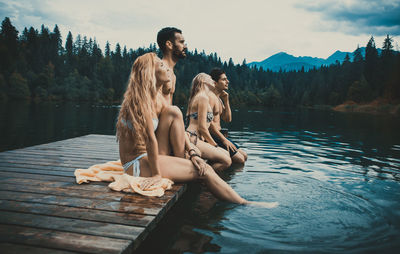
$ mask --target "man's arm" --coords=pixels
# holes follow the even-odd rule
[[[221,115],[221,119],[226,122],[231,122],[232,118],[231,110],[229,100],[229,94],[225,91],[223,91],[220,96],[221,99],[223,103],[223,107]]]
[[[171,79],[170,95],[170,105],[173,105],[173,95],[175,91],[176,79],[176,78],[175,74],[174,74]]]
[[[220,140],[224,140],[225,138],[225,137],[215,125],[214,122],[211,122],[209,129],[209,131],[212,135],[217,136]]]
[[[232,142],[229,141],[217,128],[213,122],[212,122],[209,128],[210,133],[218,137],[222,142],[229,152],[230,150],[235,151],[237,150],[236,146],[233,145]]]

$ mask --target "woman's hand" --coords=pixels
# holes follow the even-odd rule
[[[204,176],[207,164],[206,163],[201,157],[197,156],[193,156],[192,155],[191,160],[193,164],[196,168],[198,171],[199,176]]]
[[[157,174],[159,175],[155,175],[151,177],[147,177],[141,184],[141,186],[140,186],[142,190],[145,190],[151,186],[156,184],[160,182],[162,178],[161,179],[161,175]]]

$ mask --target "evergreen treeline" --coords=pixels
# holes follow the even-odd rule
[[[128,49],[117,43],[115,49],[111,50],[108,41],[105,47],[104,54],[95,40],[79,35],[74,39],[70,31],[63,45],[60,32],[56,24],[52,32],[46,27],[42,25],[40,32],[33,27],[25,28],[21,35],[6,17],[2,22],[0,37],[0,100],[12,99],[65,100],[87,101],[108,103],[120,101],[124,92],[132,63],[139,56],[147,52],[156,51],[156,45],[152,44],[148,48]],[[208,72],[214,67],[220,67],[225,70],[230,80],[230,97],[233,104],[276,106],[321,105],[337,105],[349,100],[359,103],[370,102],[377,99],[396,104],[400,102],[400,55],[393,50],[393,40],[388,34],[382,47],[382,52],[379,56],[373,37],[367,42],[365,58],[358,47],[353,60],[347,55],[344,62],[307,71],[274,72],[246,66],[246,62],[235,65],[231,59],[223,63],[216,53],[208,54],[196,50],[188,52],[186,59],[179,62],[176,67],[177,83],[174,98],[174,104],[186,104],[192,78],[199,72]]]

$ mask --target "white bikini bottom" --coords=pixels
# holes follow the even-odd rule
[[[123,166],[125,173],[132,164],[133,166],[133,176],[138,177],[136,176],[140,176],[140,159],[147,155],[147,153],[145,153],[140,155],[133,160],[128,162],[123,165]]]

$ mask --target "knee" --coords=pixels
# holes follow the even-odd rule
[[[245,156],[239,152],[231,159],[234,161],[234,162],[240,164],[244,164],[246,160]]]
[[[168,106],[166,110],[167,110],[169,116],[173,118],[178,118],[183,119],[182,113],[180,109],[176,106]]]
[[[230,157],[226,157],[226,159],[224,163],[224,166],[226,166],[226,168],[230,167],[232,163],[232,161]]]
[[[226,156],[225,155],[221,161],[221,166],[219,170],[224,170],[230,167],[232,163],[232,159],[230,157]]]
[[[208,164],[206,164],[206,167],[204,173],[204,178],[210,178],[214,176],[216,174],[213,168]]]
[[[246,152],[242,150],[239,151],[242,153],[242,154],[244,158],[244,161],[247,161],[248,156]]]

